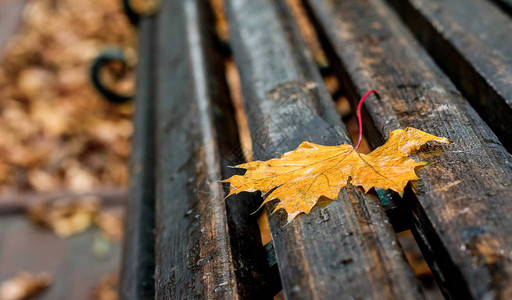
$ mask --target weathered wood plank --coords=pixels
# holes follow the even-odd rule
[[[236,201],[225,201],[232,256],[232,267],[237,278],[237,288],[238,296],[242,299],[272,299],[281,289],[281,284],[277,267],[269,265],[267,259],[267,251],[262,244],[260,230],[257,219],[258,215],[253,213],[259,208],[261,201],[259,195],[245,193]],[[230,167],[245,162],[238,131],[233,104],[230,100],[229,92],[226,81],[225,62],[220,59],[214,59],[208,67],[208,73],[212,74],[210,86],[215,87],[212,91],[216,93],[212,98],[212,113],[221,161],[220,163],[222,178],[228,178],[236,174],[241,174],[241,170]],[[225,49],[219,46],[217,37],[209,46],[214,49],[225,55]],[[223,197],[229,193],[229,186],[225,184]]]
[[[268,270],[264,249],[260,241],[255,217],[249,218],[250,200],[245,207],[238,203],[229,206],[229,216],[224,200],[224,190],[219,180],[227,175],[221,165],[222,156],[233,150],[231,142],[236,145],[236,133],[230,112],[224,109],[229,103],[229,95],[224,79],[223,64],[214,49],[213,17],[207,1],[195,0],[170,0],[162,2],[158,19],[156,95],[156,150],[156,184],[156,299],[229,299],[272,298],[274,292],[265,281],[268,276],[261,270]]]
[[[158,20],[159,34],[158,38],[157,95],[157,161],[156,224],[157,228],[156,249],[156,298],[161,299],[176,299],[197,298],[206,294],[223,298],[234,298],[236,294],[233,270],[228,266],[232,258],[229,246],[225,212],[222,202],[222,189],[216,182],[220,176],[219,158],[210,115],[210,103],[211,91],[208,87],[208,75],[205,70],[205,57],[202,46],[205,21],[199,15],[200,5],[199,1],[162,1]]]
[[[512,159],[491,131],[443,73],[439,69],[389,7],[379,0],[361,1],[357,0],[345,1],[324,0],[306,2],[333,63],[349,98],[354,101],[371,87],[381,92],[381,100],[371,97],[365,103],[364,117],[367,129],[374,147],[394,129],[412,126],[449,139],[452,144],[442,147],[443,152],[429,147],[431,153],[418,158],[428,160],[432,164],[417,171],[422,179],[413,185],[406,198],[412,207],[418,239],[445,295],[452,299],[487,298],[512,299],[512,217]]]
[[[512,18],[489,1],[479,0],[410,0],[406,1],[390,0],[405,22],[443,70],[451,79],[496,134],[508,150],[512,151]]]
[[[264,0],[259,1],[243,0],[231,0],[226,2],[233,51],[240,74],[244,104],[252,134],[254,156],[260,160],[273,158],[293,149],[305,140],[325,145],[332,145],[351,142],[320,75],[284,1]],[[338,299],[342,297],[360,299],[410,299],[421,298],[411,271],[404,258],[392,228],[379,201],[375,195],[364,196],[358,189],[351,187],[341,190],[339,199],[324,207],[317,207],[308,215],[302,215],[288,225],[282,211],[268,217],[285,296],[291,299]],[[236,195],[226,201],[239,201]]]
[[[125,238],[123,250],[123,259],[121,275],[120,294],[121,299],[149,299],[154,298],[154,287],[155,261],[154,248],[155,208],[155,164],[154,117],[155,77],[155,58],[152,53],[155,45],[156,23],[155,17],[141,19],[139,25],[139,58],[137,74],[137,87],[135,103],[134,130],[130,167],[131,178],[130,183],[130,199],[127,210],[125,229]]]

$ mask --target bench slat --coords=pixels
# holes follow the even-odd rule
[[[512,93],[512,18],[489,1],[479,0],[412,0],[404,1],[390,0],[404,20],[440,66],[471,103],[492,129],[508,150],[512,151]]]
[[[230,104],[221,58],[214,48],[213,16],[207,1],[187,0],[162,1],[158,19],[156,116],[157,120],[156,137],[156,183],[156,299],[218,299],[249,298],[270,299],[274,292],[264,280],[272,278],[263,271],[269,269],[261,242],[255,217],[250,218],[245,210],[251,209],[250,202],[245,202],[245,208],[235,204],[229,206],[229,216],[223,199],[225,194],[219,179],[228,177],[221,165],[222,155],[233,149],[225,141],[231,141],[235,146],[237,136],[233,120],[228,118],[233,114],[222,109]],[[235,243],[231,246],[232,239],[241,239]]]
[[[382,94],[381,100],[371,97],[365,103],[366,128],[373,146],[378,146],[378,136],[382,141],[394,129],[412,126],[436,135],[447,137],[452,143],[444,147],[444,152],[425,158],[432,164],[417,171],[421,178],[404,199],[412,207],[416,235],[445,295],[452,299],[485,298],[512,299],[512,217],[512,157],[499,142],[492,132],[429,57],[391,9],[380,0],[361,1],[357,0],[337,1],[333,0],[311,1],[305,1],[325,44],[328,55],[335,68],[349,98],[354,102],[368,89],[375,88]]]
[[[126,216],[127,216],[122,268],[121,274],[120,295],[121,299],[145,299],[154,298],[154,229],[155,225],[154,210],[155,201],[154,196],[155,181],[154,174],[154,133],[153,110],[155,89],[154,88],[154,62],[152,53],[154,45],[155,31],[155,17],[141,19],[139,26],[139,57],[137,73],[137,87],[135,103],[134,130],[133,145],[131,154],[130,169],[131,176],[130,185],[130,196]]]
[[[241,78],[243,99],[251,131],[254,155],[259,160],[269,159],[294,149],[304,140],[326,145],[333,145],[351,142],[327,90],[295,23],[284,1],[264,0],[230,0],[225,3],[230,27],[232,48]],[[324,208],[318,206],[308,215],[301,215],[288,225],[282,210],[268,217],[285,296],[291,299],[338,299],[342,297],[360,299],[412,299],[421,298],[413,275],[404,257],[393,230],[377,197],[373,195],[364,196],[359,190],[351,187],[342,190],[338,201],[334,201]],[[234,196],[226,201],[239,201],[238,196]]]

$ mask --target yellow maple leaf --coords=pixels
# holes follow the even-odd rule
[[[279,158],[263,161],[255,161],[235,166],[248,170],[244,175],[235,175],[222,182],[230,182],[230,192],[227,197],[245,191],[249,192],[262,191],[266,197],[262,205],[275,199],[281,200],[273,211],[283,208],[288,214],[288,221],[293,220],[299,213],[309,213],[318,202],[322,196],[332,199],[336,199],[341,188],[346,186],[349,182],[355,186],[361,186],[366,192],[373,187],[385,189],[391,189],[401,194],[409,181],[418,179],[414,168],[428,164],[424,162],[417,162],[407,156],[429,141],[435,141],[441,143],[449,143],[448,139],[435,136],[414,128],[399,129],[394,130],[385,144],[366,155],[358,152],[356,147],[350,145],[328,146],[319,145],[309,142],[304,142],[295,150],[285,153]]]

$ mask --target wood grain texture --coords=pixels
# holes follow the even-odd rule
[[[200,1],[163,1],[160,10],[158,25],[157,103],[156,107],[157,127],[157,140],[156,243],[156,299],[192,299],[199,298],[206,294],[222,299],[236,298],[235,275],[230,265],[232,258],[228,240],[227,221],[222,201],[222,187],[215,183],[220,177],[220,166],[216,164],[219,160],[209,109],[211,92],[208,87],[203,48],[203,34],[205,22],[199,15]]]
[[[273,158],[294,149],[304,140],[326,145],[333,145],[350,142],[348,135],[337,114],[333,103],[284,1],[264,0],[260,1],[240,0],[231,0],[226,2],[233,51],[240,74],[243,98],[251,133],[255,158],[261,160]],[[285,295],[290,299],[337,299],[341,297],[359,299],[412,299],[421,298],[414,278],[405,260],[392,228],[376,195],[363,195],[357,188],[341,189],[339,199],[324,207],[317,207],[308,215],[301,215],[288,225],[283,210],[269,217],[270,227]],[[238,200],[236,195],[227,201]]]
[[[155,74],[155,57],[152,53],[155,46],[156,24],[155,17],[141,19],[139,25],[139,59],[138,63],[135,104],[134,129],[130,166],[130,198],[127,210],[125,228],[125,239],[123,249],[123,259],[121,275],[120,294],[120,299],[153,299],[155,294],[154,290],[155,258],[154,252],[155,206],[155,150],[154,131],[155,127],[154,120]]]
[[[157,22],[156,107],[156,234],[156,299],[229,299],[272,298],[274,292],[265,281],[268,276],[261,270],[268,270],[264,249],[261,243],[255,217],[248,217],[251,201],[245,208],[239,203],[226,204],[223,200],[225,194],[220,180],[225,177],[227,162],[222,161],[223,156],[233,150],[231,143],[237,144],[232,112],[225,110],[229,103],[229,95],[224,78],[223,62],[215,49],[213,18],[207,1],[195,0],[171,0],[162,2]]]
[[[406,1],[396,0],[389,0],[394,6],[402,18],[439,65],[487,123],[510,152],[512,147],[512,18],[491,2],[483,0],[410,0]]]
[[[232,255],[232,265],[236,278],[238,296],[242,299],[271,299],[282,289],[277,266],[269,266],[267,259],[267,252],[262,243],[258,219],[258,214],[253,213],[258,210],[262,198],[256,194],[245,193],[237,199],[226,200],[225,202]],[[242,146],[239,137],[238,127],[235,121],[235,110],[231,101],[226,81],[225,61],[220,59],[213,59],[208,66],[208,73],[216,75],[210,78],[213,94],[211,106],[213,125],[215,129],[219,152],[221,159],[220,163],[222,179],[228,178],[236,174],[243,174],[242,170],[231,167],[245,162]],[[217,49],[208,49],[210,54],[216,50],[224,54],[226,53],[223,45],[218,44],[217,38],[209,46]],[[229,192],[229,184],[224,184],[224,198]]]
[[[328,52],[348,96],[354,103],[369,89],[377,89],[381,95],[380,99],[372,97],[365,102],[363,118],[373,147],[378,146],[379,140],[387,137],[392,130],[411,126],[449,139],[452,144],[441,147],[426,147],[427,152],[418,158],[429,161],[430,165],[416,171],[421,178],[410,190],[405,199],[410,203],[415,220],[416,235],[445,295],[451,299],[512,299],[512,218],[512,159],[493,133],[421,47],[390,7],[380,0],[361,1],[357,0],[345,1],[324,0],[306,2]]]

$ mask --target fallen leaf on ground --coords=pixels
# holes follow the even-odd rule
[[[65,0],[30,0],[24,1],[23,22],[17,33],[2,50],[0,56],[0,193],[31,190],[42,191],[57,189],[71,189],[77,191],[90,190],[101,185],[126,185],[128,181],[128,169],[119,165],[126,165],[130,150],[132,104],[114,105],[107,102],[94,88],[89,77],[90,63],[106,47],[115,46],[123,49],[129,63],[122,74],[112,74],[105,83],[113,90],[126,94],[132,94],[135,88],[134,69],[137,41],[136,28],[129,23],[120,0],[91,0],[87,1]],[[155,6],[152,0],[137,0],[134,7],[145,11]],[[0,10],[4,9],[3,2],[0,0]]]
[[[71,198],[67,197],[45,201],[37,202],[28,206],[28,216],[31,221],[37,224],[51,229],[60,237],[67,238],[83,232],[91,226],[96,225],[104,239],[108,242],[121,242],[123,237],[123,233],[122,210],[103,208],[100,197],[89,195],[85,195]]]
[[[119,273],[112,273],[103,277],[98,286],[94,289],[92,293],[94,299],[101,300],[118,300],[118,292],[117,290],[119,282]]]
[[[281,157],[267,161],[255,161],[235,166],[248,171],[243,175],[235,175],[223,182],[230,182],[230,192],[228,196],[245,191],[249,192],[262,191],[266,197],[262,205],[275,199],[281,200],[273,211],[283,208],[288,214],[288,221],[293,220],[299,213],[309,213],[313,207],[317,204],[322,196],[332,200],[337,198],[340,189],[350,182],[353,186],[361,186],[366,192],[372,188],[390,189],[402,194],[407,183],[412,180],[420,179],[415,172],[416,167],[423,166],[428,163],[415,161],[407,156],[417,151],[421,146],[430,141],[435,141],[441,143],[449,143],[448,139],[432,135],[414,128],[394,130],[385,144],[368,154],[360,154],[355,147],[346,144],[337,146],[323,146],[308,142],[304,142],[295,150],[285,153]]]
[[[0,300],[18,300],[27,299],[40,293],[46,289],[51,283],[51,280],[49,275],[45,273],[35,275],[25,272],[19,272],[16,276],[3,282],[0,286]]]
[[[161,5],[159,0],[131,0],[130,4],[133,10],[137,13],[141,15],[151,15],[157,12],[160,6]]]
[[[50,228],[60,237],[69,237],[84,231],[94,223],[95,217],[100,208],[100,202],[97,197],[87,196],[82,198],[78,201],[59,201],[43,203],[29,207],[29,218],[34,222]]]

